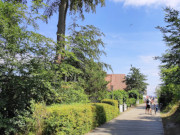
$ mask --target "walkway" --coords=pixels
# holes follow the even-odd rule
[[[155,115],[153,111],[153,115],[145,114],[145,108],[144,110],[145,104],[142,104],[135,108],[133,108],[131,109],[126,112],[123,113],[116,118],[105,124],[97,128],[91,132],[86,134],[87,135],[163,135],[164,133],[162,123],[159,112]]]

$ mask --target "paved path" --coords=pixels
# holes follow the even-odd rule
[[[153,115],[145,114],[145,108],[144,110],[145,104],[141,104],[135,108],[133,108],[125,112],[124,112],[116,118],[105,124],[97,128],[91,132],[86,134],[87,135],[164,135],[164,133],[162,123],[159,112],[155,115],[153,111]]]

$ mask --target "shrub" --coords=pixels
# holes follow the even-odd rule
[[[102,91],[99,91],[98,93],[99,97],[98,95],[98,100],[101,101],[104,99],[111,99],[111,92],[110,92],[106,90]]]
[[[111,98],[119,101],[117,102],[120,104],[126,103],[126,101],[128,97],[128,93],[126,91],[122,90],[115,90],[117,91],[113,91],[110,95]]]
[[[127,101],[127,106],[130,107],[132,105],[136,105],[136,99],[134,98],[129,98]]]
[[[80,135],[86,133],[98,126],[112,119],[118,115],[119,114],[117,105],[117,101],[112,100],[111,102],[114,106],[104,103],[81,104],[63,105],[57,105],[57,104],[46,107],[42,104],[35,105],[35,107],[32,116],[28,118],[24,118],[28,121],[26,121],[26,126],[28,127],[24,127],[27,131],[22,133],[27,134],[43,134],[62,135],[66,134],[71,135],[75,135],[73,134]]]
[[[96,119],[94,123],[98,126],[104,123],[109,121],[117,116],[118,116],[119,112],[118,107],[116,105],[117,105],[117,101],[116,101],[115,106],[110,105],[106,103],[96,103],[92,105],[96,108],[95,109],[94,114],[96,115]],[[109,101],[108,103],[110,103]]]
[[[70,135],[87,133],[89,131],[94,128],[95,124],[93,124],[94,120],[93,117],[94,115],[92,110],[92,106],[89,104],[77,104],[75,105],[55,105],[48,107],[47,108],[47,109],[50,113],[49,117],[44,121],[45,125],[44,132],[42,133],[47,134],[66,134]]]
[[[132,105],[136,105],[136,100],[137,99],[133,98],[128,99],[130,100],[130,104]]]
[[[116,107],[117,109],[118,107],[118,101],[116,100],[108,99],[104,99],[100,102],[105,103],[106,103]]]
[[[132,98],[139,99],[140,94],[139,94],[138,90],[130,90],[129,92],[128,90],[129,96],[129,98]]]
[[[78,83],[74,82],[62,82],[61,86],[63,86],[58,90],[58,94],[59,94],[57,97],[56,102],[57,104],[59,100],[59,103],[65,104],[78,103],[87,103],[89,102],[88,97],[88,95],[86,95],[83,88],[78,85]]]

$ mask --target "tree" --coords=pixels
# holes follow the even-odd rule
[[[61,60],[64,59],[64,54],[63,52],[65,45],[64,43],[65,39],[66,19],[68,9],[70,14],[77,14],[75,13],[79,12],[81,18],[84,19],[83,11],[84,12],[91,12],[89,11],[95,12],[96,10],[96,6],[99,4],[101,4],[101,6],[104,6],[104,0],[32,0],[36,2],[35,3],[34,9],[39,9],[37,8],[42,7],[42,2],[46,3],[44,14],[47,17],[46,22],[48,22],[48,18],[50,18],[54,13],[58,13],[58,17],[57,32],[57,40],[56,53],[55,62],[57,63],[61,63]]]
[[[99,95],[98,93],[106,90],[106,87],[107,83],[104,78],[105,78],[106,74],[103,69],[105,68],[110,69],[111,69],[110,65],[107,64],[100,61],[100,55],[105,54],[104,50],[103,52],[104,44],[101,37],[105,35],[97,28],[92,25],[82,26],[76,25],[78,24],[74,24],[68,29],[70,29],[70,33],[73,33],[68,37],[70,44],[70,49],[77,57],[79,61],[74,61],[73,62],[71,58],[68,58],[64,59],[64,62],[67,62],[78,69],[79,69],[83,72],[80,74],[75,74],[70,77],[66,78],[69,80],[74,80],[79,81],[79,83],[84,89],[86,93],[92,101],[97,101]]]
[[[109,67],[108,65],[100,61],[100,55],[106,53],[99,47],[104,47],[101,37],[104,34],[98,29],[93,26],[84,26],[78,27],[76,24],[77,30],[73,27],[72,34],[65,39],[66,49],[63,50],[66,55],[61,65],[54,63],[54,58],[56,54],[56,42],[44,36],[33,31],[28,30],[28,27],[37,28],[36,19],[43,17],[38,15],[36,11],[29,13],[29,9],[25,5],[15,2],[4,2],[0,1],[0,133],[5,134],[14,134],[21,130],[25,124],[23,121],[23,116],[28,114],[27,118],[32,112],[31,108],[32,100],[36,103],[39,102],[43,102],[47,105],[50,105],[54,103],[66,104],[78,102],[84,103],[85,102],[89,102],[88,98],[96,100],[99,98],[99,93],[104,92],[106,87],[107,82],[104,80],[106,73],[103,71],[104,67]]]
[[[146,90],[148,84],[145,82],[147,80],[145,74],[144,76],[141,72],[140,74],[140,69],[136,68],[131,66],[129,74],[125,77],[125,81],[127,86],[126,89],[126,90],[130,91],[128,90],[136,89],[140,92],[142,93],[143,92]]]
[[[163,82],[163,83],[158,92],[159,96],[159,101],[165,106],[172,102],[175,102],[179,100],[180,98],[180,53],[180,40],[179,36],[180,30],[180,22],[179,11],[170,8],[166,8],[165,10],[166,14],[164,20],[167,24],[168,23],[165,27],[159,27],[161,26],[156,27],[163,33],[163,39],[165,42],[168,48],[164,54],[161,56],[155,58],[158,59],[162,62],[162,65],[160,66],[161,72],[161,79]]]
[[[22,111],[27,110],[30,105],[30,101],[33,99],[36,101],[43,101],[46,97],[48,95],[53,92],[52,86],[50,88],[49,81],[53,79],[54,73],[51,69],[53,68],[51,55],[52,56],[54,51],[53,46],[55,44],[52,40],[32,31],[27,30],[28,25],[32,28],[35,23],[36,14],[27,12],[27,8],[23,5],[0,1],[0,64],[0,134],[12,134],[16,132],[17,127],[15,119],[18,115],[18,112]]]
[[[103,6],[105,5],[104,0],[32,0],[33,2],[32,10],[38,10],[38,9],[43,7],[45,8],[44,13],[45,16],[47,17],[46,22],[48,22],[48,18],[50,18],[54,13],[58,13],[58,17],[57,32],[57,41],[56,52],[55,63],[59,63],[60,64],[65,55],[63,51],[65,48],[65,36],[66,22],[66,18],[68,10],[69,10],[70,14],[77,14],[75,13],[79,12],[81,18],[84,19],[83,11],[84,12],[90,12],[90,11],[94,12],[96,11],[96,7],[98,4],[102,4],[100,5]],[[23,3],[27,3],[27,0],[5,0],[3,1],[19,2]],[[44,3],[46,3],[46,6],[44,6]]]
[[[76,12],[80,12],[80,16],[83,18],[84,18],[83,13],[83,11],[89,12],[91,11],[95,12],[96,8],[96,4],[97,5],[100,3],[102,7],[104,4],[104,0],[54,0],[52,1],[48,0],[44,0],[48,6],[46,8],[44,13],[47,17],[51,17],[52,16],[54,12],[58,12],[59,15],[57,29],[57,42],[56,55],[56,59],[55,59],[57,63],[60,63],[61,61],[61,53],[63,48],[64,50],[65,43],[64,45],[65,38],[64,40],[65,33],[66,17],[68,9],[69,9],[70,13],[75,14]]]
[[[166,79],[163,81],[168,82],[172,82],[178,84],[180,84],[180,77],[179,79],[180,71],[180,40],[179,36],[180,30],[180,24],[179,11],[169,8],[166,8],[165,11],[167,13],[165,16],[165,22],[169,24],[168,25],[164,27],[159,27],[161,26],[156,27],[163,33],[163,39],[166,43],[168,47],[168,48],[164,54],[160,57],[156,57],[156,59],[159,59],[163,64],[161,67],[162,71],[161,74],[163,79]]]
[[[163,27],[158,26],[157,28],[163,33],[163,39],[166,43],[166,44],[169,48],[168,50],[167,48],[165,55],[164,53],[161,57],[157,57],[157,59],[160,59],[162,63],[164,63],[167,68],[171,67],[172,66],[176,66],[176,65],[180,67],[180,40],[179,36],[180,30],[180,24],[179,11],[170,8],[166,8],[165,11],[166,13],[164,21],[169,24],[167,26]]]

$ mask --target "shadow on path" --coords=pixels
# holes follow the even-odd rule
[[[97,128],[91,132],[85,135],[163,135],[164,133],[162,124],[161,119],[159,116],[159,112],[157,115],[151,115],[145,114],[144,105],[145,104],[138,106],[135,108],[123,113],[116,118],[105,124]]]

